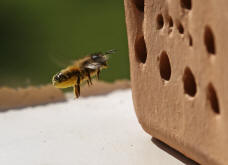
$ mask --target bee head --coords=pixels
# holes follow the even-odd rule
[[[101,63],[102,64],[107,62],[109,55],[114,54],[117,52],[115,49],[111,49],[113,50],[106,51],[105,53],[99,52],[100,53],[95,53],[91,54],[91,58],[93,62]]]
[[[67,77],[63,74],[60,72],[58,73],[57,74],[53,76],[52,82],[55,87],[56,85],[63,82],[67,80]]]
[[[108,59],[108,57],[100,53],[96,53],[91,55],[91,59],[93,62],[100,63],[105,63]]]

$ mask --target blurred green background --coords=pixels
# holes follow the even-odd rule
[[[111,57],[109,61],[110,67],[101,73],[101,79],[107,81],[113,81],[117,79],[129,79],[129,67],[127,41],[125,24],[123,0],[34,0],[1,0],[0,3],[0,75],[0,86],[23,87],[29,85],[41,85],[51,83],[52,76],[73,61],[90,53],[112,49],[119,50],[118,54]]]

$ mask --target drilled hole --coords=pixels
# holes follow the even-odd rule
[[[191,0],[181,0],[181,7],[189,10],[193,7],[192,6]]]
[[[206,48],[208,52],[209,53],[214,55],[216,52],[215,44],[214,40],[214,36],[210,27],[206,26],[205,28],[204,37],[204,41]]]
[[[163,51],[160,57],[160,66],[159,64],[160,70],[160,74],[163,79],[168,81],[170,79],[171,75],[171,67],[169,59],[167,53],[164,51]]]
[[[194,76],[191,71],[190,68],[187,67],[184,72],[183,80],[184,86],[184,92],[188,95],[192,97],[195,96],[196,92],[197,92],[197,88]]]
[[[219,104],[216,92],[212,84],[211,83],[208,85],[207,92],[207,99],[209,100],[211,107],[215,113],[219,114],[220,112]]]
[[[182,24],[180,22],[177,27],[180,34],[184,34],[184,28]]]
[[[147,50],[144,38],[143,36],[141,37],[140,38],[136,40],[135,47],[136,57],[140,62],[145,63],[147,58]]]
[[[169,16],[168,19],[169,27],[172,28],[173,26],[173,21],[171,16]]]
[[[133,1],[135,5],[139,11],[144,12],[144,0],[133,0]]]
[[[189,33],[189,46],[193,47],[191,46],[193,46],[193,42],[192,37]]]
[[[157,29],[162,29],[164,25],[164,20],[162,15],[160,13],[157,17]]]
[[[173,27],[173,21],[171,16],[168,16],[168,27],[169,25],[168,33],[169,35],[172,31]]]

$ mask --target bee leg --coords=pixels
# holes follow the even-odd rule
[[[92,85],[92,82],[90,74],[88,74],[88,78],[89,78],[90,85]]]
[[[74,93],[76,98],[80,97],[79,96],[79,94],[78,89],[76,84],[74,87]]]
[[[74,92],[77,99],[80,95],[80,75],[77,76],[77,81],[75,85],[74,86]]]
[[[97,74],[97,79],[99,80],[100,79],[99,74],[100,76],[100,69],[98,69]]]
[[[78,75],[77,84],[76,85],[78,93],[78,98],[80,95],[80,75]]]
[[[77,86],[78,96],[79,98],[80,94],[80,85],[78,84],[79,85],[75,85]]]
[[[88,79],[87,82],[88,86],[90,86],[90,83]]]
[[[92,82],[90,74],[88,70],[87,71],[88,81],[89,81],[92,86]]]

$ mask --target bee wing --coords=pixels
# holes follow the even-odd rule
[[[101,64],[100,63],[92,62],[94,63],[89,63],[84,66],[85,68],[92,69],[97,69],[101,67]]]

